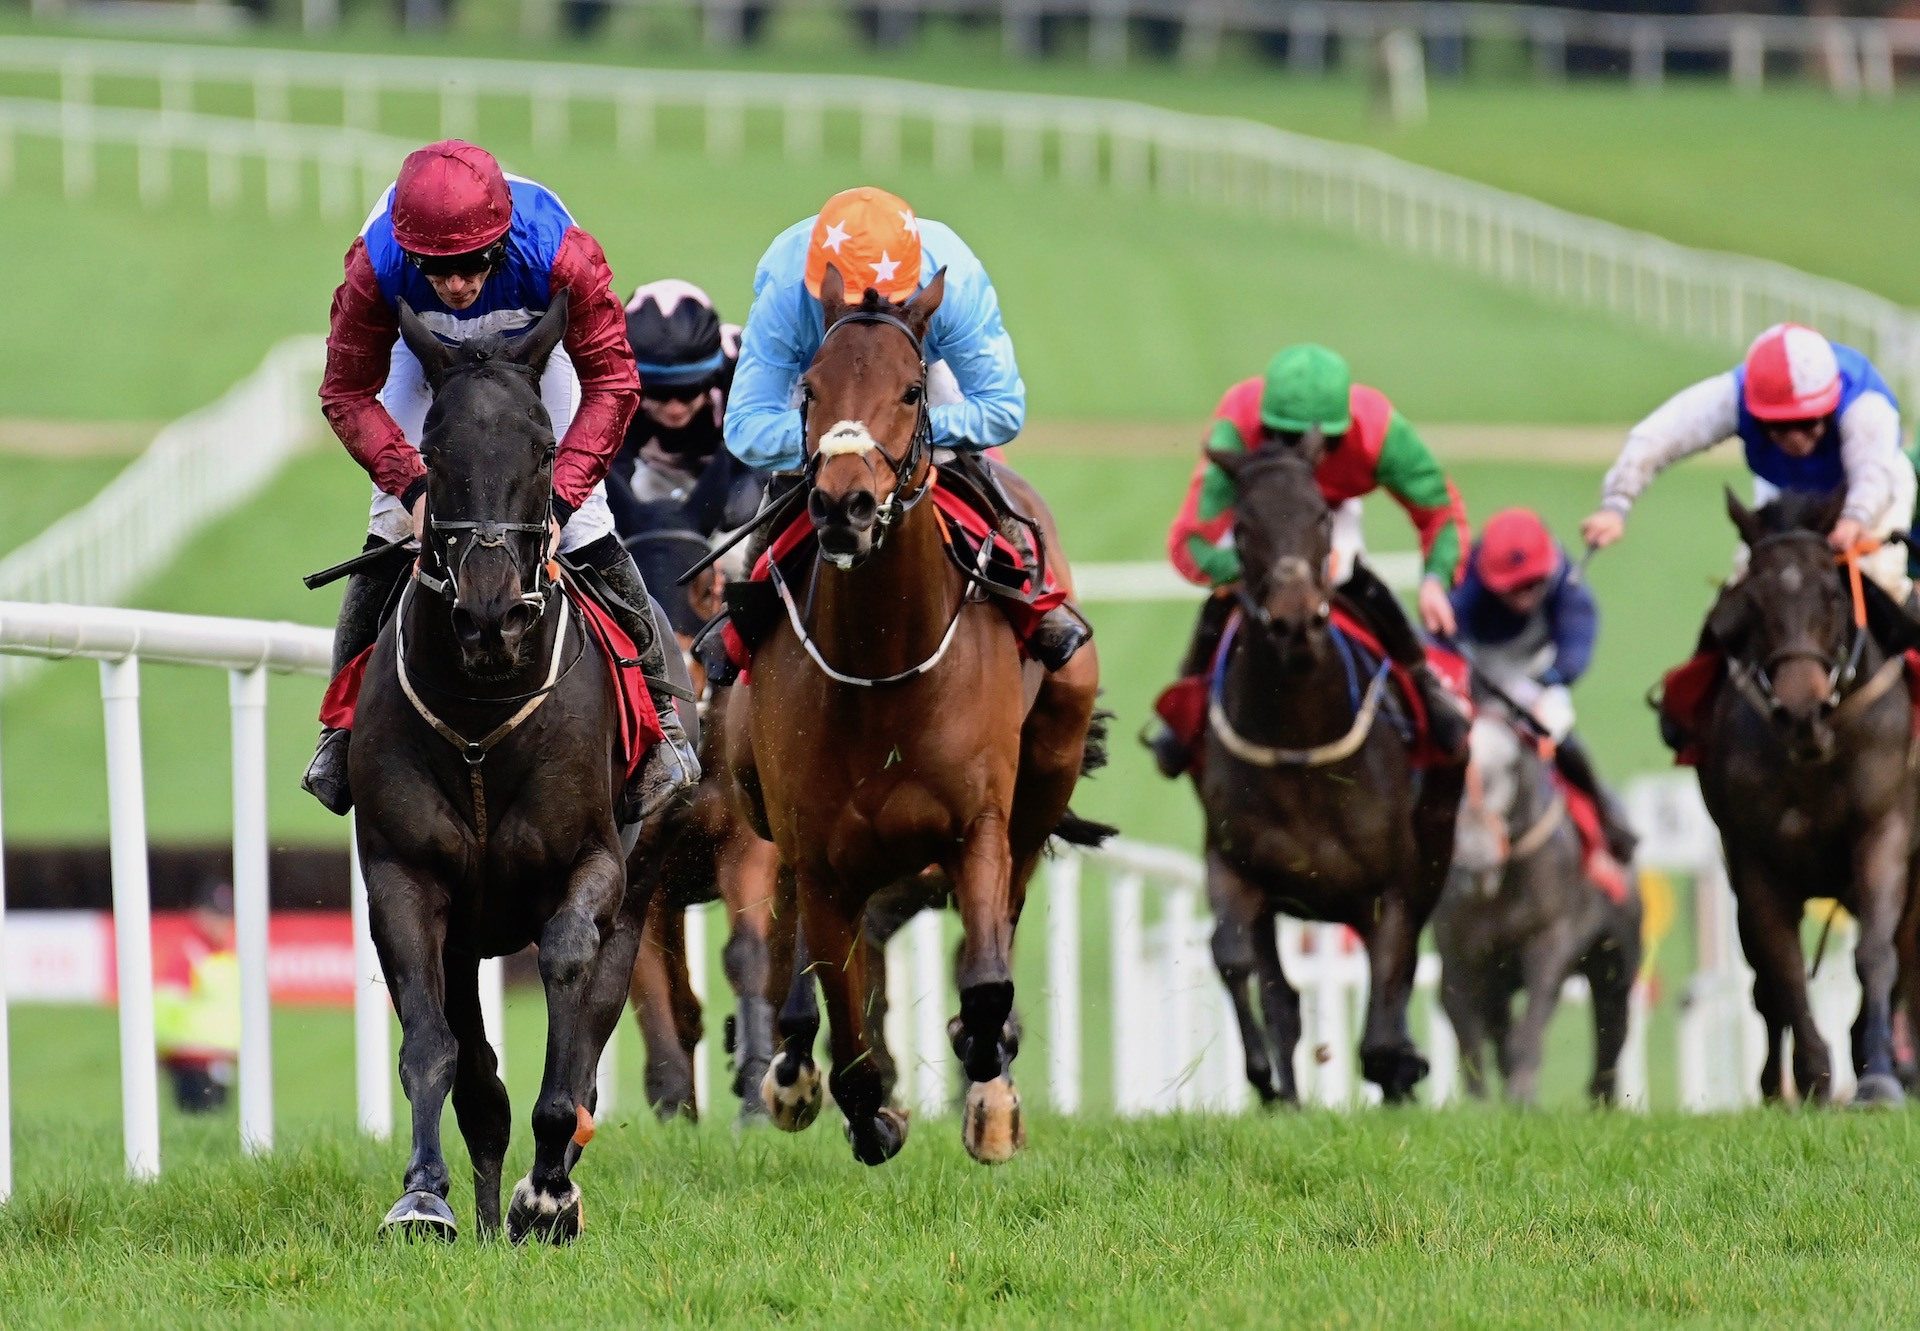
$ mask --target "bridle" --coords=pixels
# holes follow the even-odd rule
[[[1813,660],[1827,669],[1827,690],[1819,705],[1822,717],[1829,718],[1839,709],[1856,682],[1868,639],[1859,557],[1871,547],[1840,551],[1835,560],[1847,570],[1853,611],[1845,641],[1832,651],[1809,646],[1788,646],[1755,663],[1731,657],[1728,667],[1729,678],[1743,698],[1763,716],[1775,720],[1786,711],[1777,694],[1772,675],[1780,666],[1794,660]],[[1751,544],[1748,564],[1765,547],[1792,541],[1814,541],[1825,551],[1824,537],[1808,529],[1772,533]]]
[[[843,314],[825,331],[816,360],[838,331],[855,323],[891,327],[909,339],[919,365],[917,415],[907,450],[898,461],[889,458],[894,484],[885,501],[878,505],[874,521],[873,547],[877,549],[890,526],[926,498],[933,485],[932,432],[928,394],[928,370],[923,341],[904,319],[889,311],[858,309]],[[810,492],[815,488],[825,455],[817,450],[807,459],[803,488]],[[800,408],[802,435],[805,439],[810,400],[803,394]],[[918,485],[908,489],[917,471],[921,473]],[[871,452],[867,456],[869,468],[873,466]],[[874,450],[886,456],[884,448]]]

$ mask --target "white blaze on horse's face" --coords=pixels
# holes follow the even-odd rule
[[[822,437],[817,452],[823,459],[841,456],[862,456],[880,449],[879,443],[874,439],[863,421],[853,420],[842,420],[828,429]]]

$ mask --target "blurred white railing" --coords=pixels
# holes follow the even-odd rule
[[[0,72],[33,81],[67,105],[96,105],[100,82],[111,79],[117,95],[187,114],[209,90],[247,91],[253,120],[285,124],[297,99],[306,115],[377,133],[399,96],[434,109],[432,132],[473,133],[483,105],[516,100],[528,109],[534,148],[564,145],[581,132],[626,154],[645,154],[692,125],[663,124],[663,110],[698,116],[697,138],[687,140],[715,160],[736,159],[756,149],[799,160],[824,158],[831,144],[850,143],[864,169],[884,173],[911,159],[953,176],[981,172],[1197,203],[1322,227],[1466,269],[1541,298],[1597,311],[1663,335],[1741,350],[1762,327],[1790,318],[1867,351],[1902,388],[1920,392],[1920,316],[1872,292],[1763,260],[1695,249],[1351,145],[1318,140],[1249,120],[1186,113],[1124,101],[955,88],[871,77],[626,69],[594,65],[13,37],[0,39]],[[611,111],[587,120],[572,113],[583,105]]]
[[[166,564],[199,529],[255,495],[300,448],[315,438],[318,416],[313,395],[323,357],[323,340],[305,335],[279,343],[255,372],[213,403],[164,427],[144,453],[115,476],[97,495],[0,560],[0,601],[65,602],[96,605],[117,601]],[[0,671],[0,689],[18,676],[20,662],[10,659]]]

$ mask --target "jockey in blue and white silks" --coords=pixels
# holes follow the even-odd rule
[[[977,257],[947,225],[916,217],[905,202],[884,191],[863,187],[836,195],[817,215],[794,223],[776,238],[759,261],[724,428],[729,451],[753,467],[774,470],[795,470],[804,463],[801,418],[794,395],[825,334],[819,288],[829,263],[839,270],[851,300],[870,287],[895,303],[910,297],[945,268],[945,294],[926,335],[933,442],[939,448],[982,449],[1010,443],[1025,423],[1026,393],[993,284]]]

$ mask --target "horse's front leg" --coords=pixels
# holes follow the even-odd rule
[[[767,1113],[758,1091],[773,1056],[775,1012],[767,997],[775,879],[778,872],[778,853],[772,843],[761,840],[743,826],[736,826],[717,857],[716,885],[730,921],[730,934],[722,953],[722,964],[737,1001],[734,1025],[735,1091],[740,1100],[739,1118],[742,1123],[763,1122]]]
[[[891,1159],[903,1146],[908,1130],[906,1114],[884,1103],[885,1073],[871,1053],[867,1007],[871,990],[868,972],[869,952],[860,936],[861,904],[833,886],[803,874],[801,890],[805,905],[802,921],[808,951],[817,959],[815,970],[827,1008],[832,1064],[829,1086],[846,1119],[846,1133],[856,1159],[874,1166]]]
[[[1391,889],[1380,898],[1370,928],[1362,930],[1367,945],[1370,979],[1367,1015],[1360,1051],[1363,1076],[1380,1086],[1387,1103],[1405,1101],[1428,1070],[1428,1064],[1415,1047],[1408,1032],[1407,1011],[1414,983],[1419,925],[1403,892]]]
[[[685,962],[678,954],[685,946],[680,912],[668,904],[666,892],[656,892],[648,907],[629,987],[629,995],[646,1051],[644,1078],[648,1102],[662,1122],[680,1118],[697,1119],[692,1064],[679,1006],[675,1000],[676,969]]]
[[[783,864],[777,873],[769,941],[766,999],[779,1004],[776,1020],[778,1048],[759,1084],[762,1102],[776,1126],[787,1132],[800,1132],[815,1122],[824,1101],[823,1081],[813,1058],[820,1020],[812,962],[804,939],[796,876],[791,868]]]
[[[1216,970],[1229,996],[1242,1040],[1245,1078],[1265,1105],[1282,1097],[1274,1081],[1274,1068],[1265,1032],[1253,1006],[1252,990],[1256,969],[1253,938],[1263,907],[1258,895],[1215,851],[1206,856],[1206,888],[1215,923],[1211,936],[1211,951]]]
[[[1853,1103],[1861,1105],[1900,1105],[1906,1097],[1895,1074],[1892,1031],[1892,1008],[1899,967],[1895,937],[1906,906],[1907,876],[1912,828],[1904,810],[1880,821],[1856,848],[1854,862],[1856,918],[1858,922],[1856,965],[1863,993],[1854,1035],[1858,1080]]]
[[[541,1091],[531,1116],[535,1147],[532,1169],[515,1185],[507,1216],[509,1235],[517,1243],[531,1234],[557,1244],[576,1238],[584,1223],[580,1193],[570,1178],[569,1148],[578,1133],[583,1140],[592,1133],[592,1109],[586,1093],[592,1086],[592,1069],[625,1001],[637,944],[637,927],[621,910],[625,887],[623,865],[613,848],[588,848],[573,868],[565,896],[539,936],[539,966],[547,1002],[548,1028]],[[589,996],[600,978],[612,995],[613,1017],[596,1039]],[[622,947],[624,965],[600,975],[603,948],[619,933],[632,940]]]
[[[1545,1032],[1557,1005],[1562,982],[1583,949],[1568,922],[1561,919],[1528,940],[1521,950],[1521,967],[1525,999],[1520,1017],[1507,1037],[1505,1094],[1511,1102],[1528,1108],[1537,1104],[1539,1072],[1543,1061]]]
[[[509,1096],[498,1074],[498,1059],[485,1030],[478,990],[479,957],[471,954],[446,955],[446,1016],[458,1042],[458,1058],[452,1092],[455,1114],[471,1158],[478,1226],[482,1239],[496,1235],[501,1225],[502,1169],[512,1127]]]
[[[984,1163],[1003,1163],[1025,1144],[1026,1131],[1019,1098],[1011,1077],[1012,1052],[1008,1039],[1014,996],[1010,957],[1012,926],[1010,883],[1012,860],[1006,813],[997,806],[979,812],[965,832],[959,856],[947,866],[964,932],[956,974],[961,1009],[948,1027],[951,1041],[968,1083],[963,1109],[963,1141],[972,1157]]]
[[[1813,1019],[1807,988],[1804,956],[1799,931],[1800,902],[1785,899],[1752,863],[1729,862],[1730,877],[1735,886],[1738,929],[1746,956],[1754,974],[1753,994],[1756,1007],[1768,1029],[1768,1056],[1758,1087],[1763,1100],[1776,1101],[1783,1097],[1781,1045],[1788,1030],[1793,1036],[1793,1074],[1802,1102],[1827,1101],[1831,1093],[1831,1054]]]
[[[398,1074],[410,1105],[413,1151],[404,1178],[404,1192],[382,1221],[382,1232],[452,1241],[458,1229],[447,1200],[451,1182],[440,1139],[442,1113],[455,1078],[459,1047],[445,1011],[446,989],[443,953],[447,929],[448,892],[428,875],[368,851],[363,840],[371,933],[402,1029]]]

